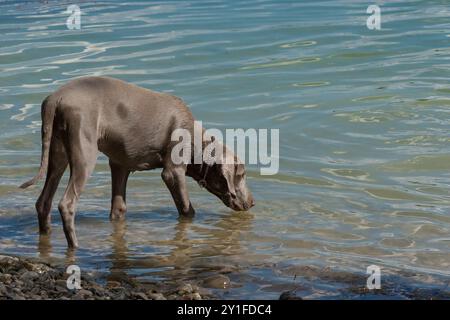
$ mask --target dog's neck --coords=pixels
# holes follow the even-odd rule
[[[202,162],[201,164],[197,164],[195,160],[196,160],[195,153],[195,149],[193,145],[192,149],[193,151],[190,164],[187,165],[186,171],[186,175],[191,177],[195,180],[201,184],[205,182],[208,172],[211,167],[211,164],[206,163],[203,158],[203,153],[206,147],[211,143],[213,143],[209,140],[203,140],[202,143]]]
[[[192,178],[196,181],[198,182],[204,179],[205,178],[205,174],[206,168],[208,166],[206,163],[200,164],[196,164],[190,163],[192,164],[188,164],[186,170],[186,175]]]

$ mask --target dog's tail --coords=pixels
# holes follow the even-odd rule
[[[54,118],[55,114],[59,101],[52,101],[55,99],[49,99],[51,96],[47,96],[42,103],[41,108],[42,127],[41,131],[42,147],[41,162],[38,174],[30,180],[20,185],[20,188],[24,189],[34,184],[45,175],[48,165],[50,149]]]

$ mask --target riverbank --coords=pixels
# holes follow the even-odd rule
[[[140,283],[129,277],[105,281],[90,274],[81,274],[81,289],[68,289],[66,280],[69,276],[62,268],[33,259],[4,255],[0,255],[0,300],[10,299],[17,300],[31,299],[36,300],[50,299],[55,300],[122,300],[126,299],[149,300],[198,300],[214,298],[201,288],[188,283],[169,284],[161,283]]]
[[[235,286],[226,275],[219,275],[195,282],[189,280],[185,281],[163,281],[145,282],[125,273],[103,273],[95,271],[81,271],[80,289],[68,289],[67,280],[70,275],[66,273],[65,267],[52,264],[33,258],[27,258],[0,254],[0,300],[156,300],[199,300],[224,299],[225,297],[210,288],[223,289]],[[377,290],[368,290],[365,285],[366,281],[366,275],[333,270],[329,268],[317,268],[310,265],[290,268],[280,269],[281,273],[300,279],[290,286],[283,285],[276,287],[281,294],[274,299],[287,300],[315,299],[324,297],[324,287],[332,285],[341,287],[339,294],[330,294],[327,298],[340,299],[406,299],[421,300],[450,299],[449,283],[447,278],[442,278],[441,282],[431,285],[430,278],[422,274],[398,272],[394,273],[386,271],[383,277],[381,289]]]

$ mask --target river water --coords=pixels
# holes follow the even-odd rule
[[[235,213],[223,206],[219,200],[189,181],[190,194],[198,215],[191,221],[180,219],[158,171],[134,173],[129,179],[127,221],[113,224],[108,220],[110,179],[106,158],[102,155],[78,206],[76,225],[81,248],[69,259],[83,268],[105,273],[126,273],[143,281],[176,280],[199,282],[222,273],[231,279],[231,288],[212,290],[223,298],[277,298],[283,291],[294,290],[304,298],[426,297],[449,291],[450,271],[450,82],[450,7],[448,1],[377,1],[381,8],[381,31],[366,28],[367,1],[218,1],[78,1],[82,12],[80,31],[66,28],[66,1],[0,1],[0,252],[39,257],[48,261],[68,263],[66,245],[56,204],[53,210],[53,231],[50,243],[39,243],[34,205],[43,183],[22,191],[16,187],[36,173],[40,158],[40,104],[44,97],[72,78],[89,75],[107,75],[182,97],[206,127],[280,129],[280,171],[274,176],[260,176],[258,166],[248,166],[249,183],[258,204],[248,213]],[[365,293],[367,266],[374,264],[381,268],[383,290]],[[67,179],[67,172],[56,198],[60,198]]]

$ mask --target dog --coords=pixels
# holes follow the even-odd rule
[[[76,206],[85,185],[94,169],[99,150],[108,157],[112,180],[112,194],[110,216],[111,220],[124,219],[126,211],[126,185],[130,173],[134,171],[150,170],[162,167],[162,179],[169,190],[180,215],[193,216],[195,212],[189,198],[186,182],[186,176],[190,176],[210,192],[222,200],[225,205],[236,211],[246,211],[255,205],[254,199],[247,185],[245,167],[229,149],[219,142],[227,160],[223,164],[206,162],[176,164],[171,157],[172,151],[177,142],[171,139],[172,132],[177,129],[184,129],[193,134],[195,120],[190,110],[181,99],[172,95],[153,91],[111,77],[82,77],[69,82],[44,99],[41,106],[42,128],[42,151],[40,169],[36,176],[19,187],[24,188],[34,184],[46,174],[46,180],[42,191],[36,203],[40,235],[47,235],[51,232],[50,214],[53,198],[65,169],[70,166],[70,178],[66,189],[58,207],[62,219],[64,232],[70,249],[78,247],[74,222]],[[202,148],[214,141],[203,138]]]

